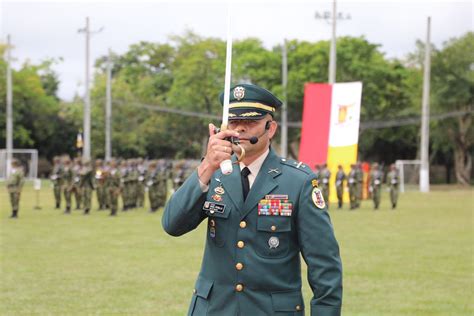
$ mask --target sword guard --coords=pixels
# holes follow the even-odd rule
[[[231,136],[233,137],[228,137],[224,139],[228,141],[229,141],[234,145],[238,146],[240,150],[240,156],[239,154],[238,156],[236,152],[237,158],[237,161],[233,163],[235,163],[236,164],[240,162],[244,159],[245,155],[245,150],[240,144],[240,139],[237,137]],[[227,130],[227,125],[226,127],[223,123],[220,128],[215,127],[215,133],[219,133],[222,129],[223,131]]]

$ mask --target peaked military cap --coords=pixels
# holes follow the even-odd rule
[[[263,118],[267,114],[274,116],[276,111],[283,103],[269,91],[256,85],[250,84],[238,84],[230,88],[229,111],[229,120],[247,119],[258,120]],[[224,92],[221,92],[219,98],[222,106],[223,104]]]

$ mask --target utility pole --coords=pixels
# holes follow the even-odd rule
[[[79,29],[78,32],[81,33],[85,33],[85,38],[86,42],[85,49],[85,88],[83,122],[84,143],[82,156],[86,159],[90,159],[91,157],[90,119],[91,113],[90,97],[89,84],[90,77],[89,73],[90,55],[90,39],[91,35],[101,32],[104,28],[100,28],[98,31],[90,32],[89,17],[86,17],[86,24],[85,28]]]
[[[111,84],[112,78],[112,54],[110,48],[109,51],[107,66],[107,74],[106,97],[106,117],[105,128],[106,128],[105,132],[106,138],[105,143],[105,157],[106,161],[110,161],[112,156],[111,137],[111,126],[112,104]]]
[[[287,136],[288,129],[287,120],[287,73],[288,69],[287,64],[287,43],[286,38],[283,43],[282,50],[282,76],[283,98],[282,112],[281,123],[281,157],[287,158],[288,137]]]
[[[430,192],[429,173],[429,120],[430,110],[429,106],[430,88],[430,67],[431,47],[430,38],[431,18],[428,16],[427,23],[427,34],[425,48],[424,73],[423,85],[422,108],[421,137],[421,151],[420,186],[420,192]]]
[[[12,85],[11,62],[11,42],[10,35],[7,35],[6,61],[7,63],[6,82],[7,80],[6,95],[6,99],[7,107],[6,112],[7,116],[6,133],[6,148],[7,152],[6,163],[6,178],[8,178],[10,174],[11,170],[11,166],[13,149],[13,123],[12,90]]]
[[[326,11],[322,13],[316,12],[315,17],[317,19],[322,19],[329,23],[329,20],[331,20],[332,30],[331,42],[330,47],[330,53],[328,82],[333,85],[336,81],[336,63],[337,65],[336,58],[336,28],[337,20],[348,20],[352,18],[348,13],[345,17],[342,13],[337,13],[336,0],[333,0],[333,5],[332,12]]]

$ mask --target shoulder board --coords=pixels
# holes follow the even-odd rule
[[[281,158],[280,161],[280,163],[294,168],[308,174],[312,173],[312,171],[310,167],[302,162],[299,162],[292,159]]]

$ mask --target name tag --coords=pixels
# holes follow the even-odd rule
[[[203,210],[206,211],[207,211],[212,214],[217,213],[224,213],[225,207],[225,205],[223,204],[216,203],[214,202],[206,201],[203,206]]]

